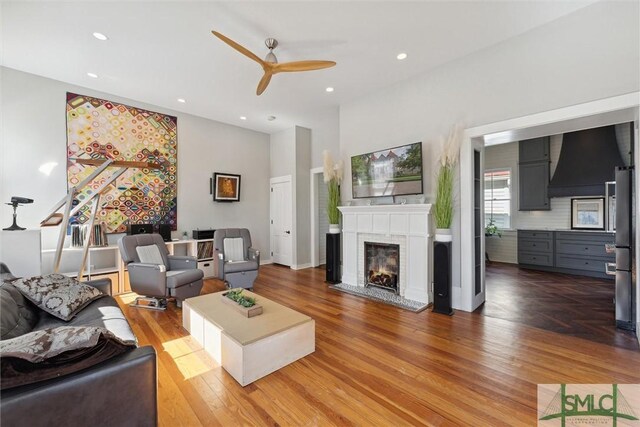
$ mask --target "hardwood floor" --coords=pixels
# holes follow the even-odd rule
[[[615,282],[586,277],[521,269],[517,265],[492,262],[486,265],[486,303],[476,311],[487,316],[512,321],[547,330],[577,337],[613,346],[635,350],[639,349],[638,341],[633,332],[615,329],[615,309],[613,302],[615,291]]]
[[[132,308],[124,304],[131,296],[119,297],[142,346],[152,344],[158,352],[160,424],[164,426],[290,425],[294,426],[339,425],[392,426],[423,425],[522,426],[536,424],[536,383],[640,383],[640,352],[607,345],[530,327],[519,323],[472,313],[458,312],[451,317],[426,311],[414,313],[329,289],[324,282],[324,270],[308,269],[297,271],[272,265],[261,267],[255,292],[313,317],[316,322],[316,352],[244,388],[206,355],[181,326],[181,311],[173,304],[164,312]],[[215,292],[223,288],[219,281],[208,280],[203,292]]]

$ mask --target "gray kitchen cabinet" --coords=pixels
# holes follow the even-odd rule
[[[547,189],[549,182],[550,169],[549,150],[549,137],[544,137],[519,142],[519,189],[518,198],[520,211],[550,210],[550,203]]]
[[[549,137],[542,137],[527,140],[519,141],[519,162],[524,163],[550,161],[550,156],[549,152],[550,148]]]
[[[547,192],[547,188],[549,181],[549,162],[538,162],[540,163],[522,164],[519,165],[519,211],[550,210],[550,202]]]
[[[548,231],[518,230],[517,243],[518,241],[518,263],[522,265],[545,266],[552,267],[554,259],[553,250],[553,231]]]
[[[575,270],[594,272],[596,276],[601,277],[606,270],[606,264],[615,262],[615,254],[606,252],[605,245],[614,243],[615,239],[615,235],[610,233],[588,232],[555,232],[555,266],[558,268],[565,268]]]
[[[518,230],[518,262],[521,267],[554,272],[604,278],[613,278],[606,274],[606,264],[615,262],[615,254],[606,253],[605,244],[615,242],[615,234],[602,232],[566,231],[536,230]]]

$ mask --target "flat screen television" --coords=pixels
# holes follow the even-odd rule
[[[410,144],[351,157],[352,185],[352,192],[353,198],[366,198],[418,194],[423,194],[422,149],[422,142]]]

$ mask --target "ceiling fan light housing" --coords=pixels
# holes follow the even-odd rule
[[[271,50],[265,57],[265,62],[276,64],[278,63],[277,57],[275,55]]]
[[[265,44],[267,48],[271,50],[276,48],[278,45],[278,41],[274,38],[268,38],[266,39],[265,40]]]

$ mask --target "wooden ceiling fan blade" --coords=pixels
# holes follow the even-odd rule
[[[332,67],[336,65],[336,62],[332,61],[316,60],[304,60],[302,61],[298,61],[275,64],[274,63],[273,68],[274,74],[280,72],[296,72],[309,71],[323,69]]]
[[[212,34],[236,50],[246,56],[264,66],[264,61],[256,55],[241,45],[220,33],[216,31],[212,31]]]
[[[259,83],[257,87],[256,93],[258,96],[262,94],[265,90],[269,84],[272,76],[272,73],[269,72],[265,72],[264,76],[262,78]]]

